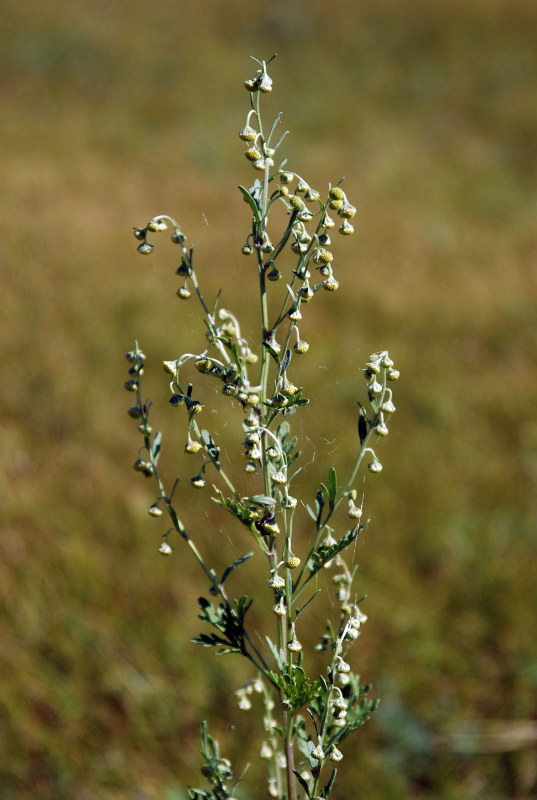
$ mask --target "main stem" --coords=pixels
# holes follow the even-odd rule
[[[263,344],[269,335],[268,320],[268,304],[266,286],[266,272],[260,247],[267,220],[269,165],[266,163],[262,193],[260,198],[261,204],[260,212],[261,230],[257,229],[256,220],[253,221],[254,242],[256,246],[258,263],[259,277],[262,344],[260,382],[260,420],[264,427],[267,421],[263,411],[268,392],[269,353]],[[294,752],[292,730],[293,715],[288,709],[284,708],[281,689],[278,693],[282,720],[282,727],[284,735],[284,746],[286,765],[286,774],[287,796],[288,800],[296,800],[296,784],[294,772]],[[267,496],[271,496],[271,484],[266,453],[267,445],[267,433],[263,431],[261,437],[262,465],[264,480],[264,491]],[[286,648],[289,627],[288,610],[284,619],[278,618],[278,640],[279,648]],[[271,558],[271,568],[276,565]],[[260,121],[259,107],[258,106],[257,115]]]

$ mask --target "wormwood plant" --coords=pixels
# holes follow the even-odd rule
[[[265,61],[246,83],[251,105],[239,137],[246,146],[245,157],[258,176],[249,188],[239,187],[249,211],[250,228],[241,251],[248,260],[246,268],[259,284],[260,340],[256,351],[241,333],[239,321],[232,311],[206,299],[201,290],[193,254],[179,223],[166,214],[154,216],[144,227],[134,229],[140,254],[150,254],[154,248],[149,236],[168,229],[180,252],[178,298],[188,301],[194,293],[201,305],[206,331],[198,353],[186,352],[163,363],[169,378],[169,403],[184,415],[186,432],[185,457],[196,465],[186,467],[192,491],[201,490],[236,521],[266,564],[267,580],[258,592],[272,595],[273,625],[264,640],[250,628],[248,613],[255,598],[229,595],[227,581],[255,553],[247,552],[218,574],[185,524],[173,496],[179,477],[169,487],[158,466],[163,440],[150,423],[150,403],[144,398],[141,385],[145,356],[137,343],[126,356],[130,366],[125,388],[137,398],[128,414],[136,420],[143,440],[133,468],[156,483],[156,498],[148,513],[157,519],[167,514],[170,523],[159,549],[163,555],[173,554],[174,537],[191,552],[207,580],[208,596],[199,598],[199,618],[208,626],[194,641],[221,654],[239,655],[252,665],[251,679],[236,691],[239,709],[251,709],[253,696],[259,693],[261,713],[260,757],[266,762],[269,797],[289,800],[330,797],[343,742],[368,719],[376,706],[349,663],[349,652],[367,618],[360,607],[363,599],[353,587],[357,567],[352,564],[352,545],[367,523],[355,484],[362,468],[376,475],[383,469],[373,445],[388,434],[388,422],[395,409],[389,384],[399,376],[387,351],[372,353],[364,367],[364,397],[357,407],[356,457],[350,472],[341,479],[332,465],[313,497],[297,499],[294,489],[300,454],[288,420],[309,403],[302,388],[292,381],[295,358],[307,358],[310,347],[299,332],[299,323],[321,299],[320,295],[338,290],[331,239],[335,230],[345,241],[354,231],[351,221],[356,212],[339,183],[330,187],[325,198],[300,175],[274,159],[286,134],[277,138],[278,116],[267,132],[261,113],[261,99],[273,89]],[[258,493],[245,492],[225,470],[216,433],[211,430],[196,386],[205,380],[221,386],[230,420],[236,417],[245,471],[258,479]],[[301,626],[312,623],[304,612],[319,592],[325,575],[335,584],[336,616],[327,622],[316,647],[327,662],[322,674],[312,674],[301,641]],[[235,780],[229,760],[222,757],[205,721],[202,726],[202,773],[209,782],[209,789],[189,788],[190,799],[232,800],[241,777]],[[293,538],[298,526],[310,530],[305,546]],[[283,207],[281,231],[273,220],[276,207]],[[277,286],[285,274],[285,291]]]

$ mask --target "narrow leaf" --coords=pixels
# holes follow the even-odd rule
[[[227,567],[222,575],[220,582],[222,586],[225,582],[225,581],[232,571],[242,563],[253,555],[253,552],[249,552],[235,560],[232,564]]]
[[[306,781],[297,771],[293,769],[293,772],[298,781],[302,788],[305,792],[308,799],[311,798],[311,794],[310,794],[308,785]]]
[[[337,494],[338,483],[337,480],[337,475],[336,471],[334,467],[330,467],[329,472],[329,502],[330,510],[333,510]]]
[[[254,216],[254,218],[259,229],[261,226],[261,221],[259,213],[259,209],[256,202],[252,196],[246,188],[239,184],[239,189],[243,196],[250,206]]]

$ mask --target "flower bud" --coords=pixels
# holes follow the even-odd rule
[[[147,229],[145,228],[140,228],[134,227],[133,231],[135,238],[141,241],[145,239]]]
[[[202,448],[201,442],[196,441],[188,441],[184,448],[184,452],[188,454],[195,454],[199,452]]]
[[[208,373],[212,370],[214,366],[214,362],[209,358],[201,358],[196,360],[195,365],[198,370],[199,371],[204,374]]]
[[[124,388],[128,391],[132,392],[136,392],[138,388],[138,382],[134,380],[129,380],[124,382]]]
[[[388,435],[389,431],[389,430],[384,421],[385,420],[382,420],[375,426],[374,431],[377,436],[382,437]]]
[[[399,371],[395,369],[389,369],[387,373],[387,379],[391,381],[394,381],[398,379],[400,375]]]
[[[311,752],[311,757],[316,760],[320,761],[324,760],[325,756],[324,752],[320,744],[319,743]]]
[[[339,208],[338,215],[341,217],[347,219],[351,219],[355,216],[357,209],[350,203],[346,202],[340,210]]]
[[[284,508],[295,508],[297,504],[297,499],[288,495],[282,497],[281,502],[281,506]]]
[[[253,249],[247,242],[242,248],[241,252],[245,255],[250,255],[253,253]]]
[[[297,354],[303,354],[309,351],[309,343],[303,340],[298,340],[294,346],[293,349]]]
[[[287,650],[291,652],[297,652],[297,653],[302,651],[302,646],[298,639],[294,638],[287,644]]]
[[[154,248],[154,245],[146,241],[145,241],[138,245],[138,246],[137,250],[142,254],[147,254],[151,253]]]
[[[167,223],[163,220],[156,220],[154,219],[149,222],[147,227],[149,231],[156,232],[163,231],[167,229]]]
[[[288,312],[288,317],[292,320],[294,321],[298,321],[302,319],[302,315],[300,309],[301,308],[297,305]]]
[[[343,205],[343,200],[337,199],[333,199],[328,203],[328,207],[333,210],[339,210]]]
[[[273,521],[266,521],[261,524],[262,533],[272,535],[276,535],[280,533],[280,529],[277,523]],[[273,586],[276,588],[283,588],[281,587]]]
[[[342,200],[346,199],[345,193],[344,192],[339,186],[335,186],[330,189],[329,194],[330,199],[338,199]]]
[[[205,485],[205,481],[202,477],[201,474],[190,479],[191,486],[194,488],[199,489],[203,488]]]
[[[185,300],[190,298],[191,297],[191,293],[186,286],[182,286],[176,291],[176,295],[181,299]]]
[[[286,612],[286,607],[285,605],[283,596],[281,596],[277,604],[273,606],[272,611],[278,616],[285,616]]]
[[[246,125],[239,133],[239,138],[246,142],[252,142],[256,140],[257,133],[250,125]]]
[[[368,464],[368,468],[370,472],[374,473],[378,473],[382,471],[382,464],[377,460]]]
[[[298,294],[303,302],[310,302],[314,295],[313,290],[308,286],[303,286],[298,290]]]
[[[304,196],[304,197],[307,202],[315,202],[319,200],[320,196],[318,191],[314,189],[309,188],[306,192]]]
[[[285,587],[285,580],[280,576],[275,573],[272,577],[267,580],[267,585],[274,589],[281,589]]]
[[[396,408],[391,399],[390,399],[386,401],[381,405],[380,409],[385,413],[391,414],[391,413],[395,412]]]
[[[279,178],[280,178],[280,182],[284,184],[288,184],[294,180],[294,176],[293,173],[287,172],[281,172]]]
[[[182,245],[186,237],[185,236],[180,230],[176,229],[172,234],[170,238],[173,243]]]
[[[323,282],[322,287],[327,291],[336,291],[339,287],[339,282],[332,276]]]
[[[133,418],[133,419],[137,419],[141,418],[142,414],[142,409],[136,406],[129,409],[128,412],[129,416]]]
[[[354,232],[354,227],[345,219],[341,226],[339,227],[338,232],[342,235],[352,235]]]
[[[172,554],[173,550],[171,546],[166,542],[162,542],[159,548],[159,553],[166,556]]]
[[[149,515],[153,516],[154,517],[158,517],[162,516],[163,512],[161,508],[156,503],[152,505],[151,505],[148,510]]]
[[[342,760],[343,756],[343,754],[339,751],[337,747],[333,746],[328,753],[328,757],[331,761],[336,762],[338,762]]]
[[[368,384],[367,383],[367,388],[370,393],[373,394],[380,394],[382,391],[382,386],[378,381],[374,380],[373,381]]]
[[[314,263],[319,264],[330,264],[333,260],[333,254],[329,251],[324,248],[317,248],[313,254],[313,259]]]
[[[267,279],[273,282],[278,282],[281,278],[281,274],[278,269],[274,266],[273,266],[271,270],[267,273]]]
[[[270,93],[272,90],[272,79],[265,73],[262,78],[259,84],[259,90],[264,93]]]

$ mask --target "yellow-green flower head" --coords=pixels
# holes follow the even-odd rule
[[[250,161],[254,162],[262,158],[261,152],[255,147],[251,147],[245,151],[245,157]]]
[[[331,199],[328,204],[329,208],[333,210],[338,210],[343,207],[343,203],[344,201],[340,199]]]
[[[299,557],[292,555],[286,560],[285,565],[287,568],[292,569],[296,569],[300,565],[301,561]]]
[[[329,192],[329,198],[336,200],[347,200],[344,191],[340,187],[336,186],[331,188]]]
[[[188,454],[195,454],[199,452],[202,448],[201,442],[196,441],[188,441],[184,448],[184,452]]]

